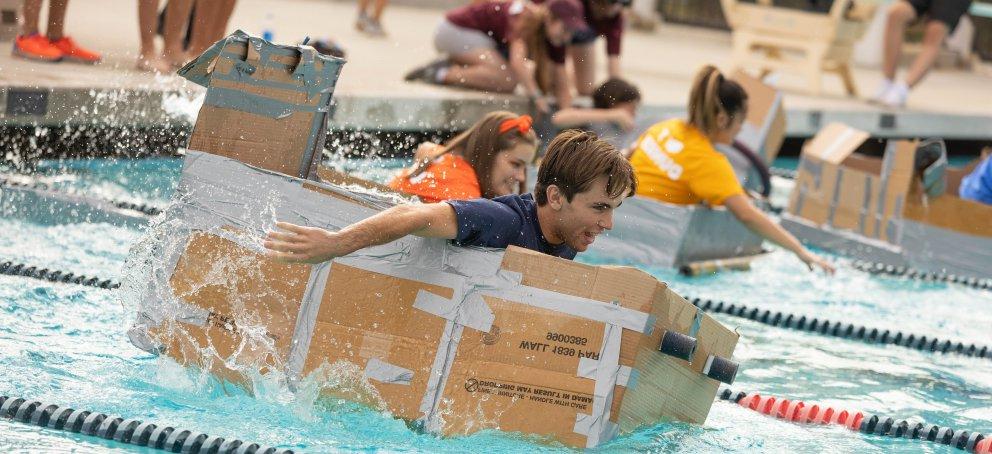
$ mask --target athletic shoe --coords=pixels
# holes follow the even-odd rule
[[[380,22],[376,21],[373,19],[369,19],[365,26],[363,31],[367,34],[376,37],[382,37],[386,36],[386,33],[382,27]]]
[[[28,59],[47,62],[59,62],[64,56],[63,52],[55,46],[45,37],[39,34],[33,34],[26,36],[17,36],[14,42],[13,55]]]
[[[892,80],[887,79],[883,79],[873,96],[869,98],[869,102],[875,104],[881,104],[883,99],[887,92],[891,89],[894,84]]]
[[[909,87],[903,82],[897,82],[889,89],[881,99],[880,102],[883,106],[899,109],[905,107],[905,106],[909,91]]]
[[[403,80],[410,82],[418,81],[436,84],[439,83],[437,79],[438,73],[441,70],[450,66],[448,59],[440,59],[425,65],[417,68],[407,73]]]
[[[63,53],[64,59],[80,63],[93,64],[100,62],[101,58],[100,54],[94,52],[78,46],[73,39],[67,36],[64,37],[50,42]]]

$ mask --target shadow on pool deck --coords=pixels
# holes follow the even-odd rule
[[[348,50],[348,59],[335,94],[337,104],[333,127],[400,131],[461,128],[477,119],[482,113],[498,107],[522,112],[528,106],[521,97],[488,94],[403,82],[404,72],[435,57],[432,41],[433,29],[444,10],[395,5],[388,7],[383,21],[389,37],[376,39],[359,34],[353,27],[354,3],[311,0],[241,0],[229,25],[257,34],[267,14],[274,14],[273,27],[276,42],[297,42],[308,36],[315,38],[334,37]],[[0,107],[0,126],[108,123],[132,126],[189,126],[189,118],[175,112],[195,112],[195,108],[177,100],[162,102],[171,92],[191,97],[201,90],[174,76],[156,76],[132,70],[138,44],[136,6],[112,0],[78,0],[70,4],[66,30],[81,43],[105,53],[105,62],[95,66],[37,63],[11,57],[8,42],[0,54]],[[911,96],[907,110],[886,112],[859,100],[845,97],[839,79],[824,75],[824,97],[805,95],[803,78],[782,74],[778,83],[785,93],[789,137],[809,137],[829,121],[842,121],[881,137],[930,135],[964,139],[992,139],[992,77],[972,72],[936,70]],[[710,62],[727,69],[730,61],[730,33],[663,23],[654,33],[631,31],[625,35],[623,73],[639,85],[644,95],[645,114],[656,117],[682,114],[693,74],[702,65]],[[878,69],[855,69],[855,77],[862,94],[872,91],[881,78]],[[44,96],[48,104],[43,115],[11,115],[10,108],[15,104],[30,107]]]

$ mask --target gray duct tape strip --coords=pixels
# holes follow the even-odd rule
[[[814,187],[819,188],[821,184],[821,179],[823,163],[815,161],[812,159],[805,157],[801,157],[799,168],[811,174],[814,178]]]
[[[889,242],[896,244],[900,244],[900,239],[899,237],[901,232],[900,225],[897,221],[902,218],[900,215],[903,208],[904,198],[903,194],[896,197],[893,215],[886,223],[886,232]]]
[[[859,216],[858,229],[858,233],[865,234],[866,221],[870,209],[869,205],[871,200],[872,180],[871,176],[866,176],[865,179],[863,201]]]
[[[305,104],[297,104],[289,103],[232,89],[211,86],[208,90],[203,104],[224,108],[236,110],[277,119],[285,118],[296,112],[320,112],[325,113],[329,111],[329,107],[325,105],[314,106]]]
[[[419,409],[422,414],[421,420],[426,430],[432,432],[437,432],[441,430],[442,421],[438,412],[441,399],[457,350],[463,330],[463,326],[447,321],[439,343],[428,381],[427,388]]]
[[[325,287],[330,278],[331,262],[326,262],[312,266],[309,278],[301,303],[286,364],[286,375],[291,378],[290,385],[294,384],[296,380],[300,378],[307,359],[319,309],[325,292]]]
[[[844,172],[844,167],[838,167],[835,179],[834,189],[829,206],[829,209],[827,221],[827,225],[833,226],[838,201],[841,188],[841,183]]]
[[[619,362],[622,330],[619,326],[607,323],[604,329],[603,343],[600,352],[595,373],[595,382],[592,407],[589,415],[581,414],[577,415],[573,431],[587,436],[587,447],[594,447],[613,438],[618,432],[618,427],[609,420],[615,386],[619,375]]]
[[[370,358],[368,361],[364,370],[364,377],[384,383],[405,385],[409,386],[413,378],[414,374],[411,370],[385,362],[377,358]]]
[[[520,285],[513,281],[513,276],[499,273],[495,276],[479,276],[467,277],[435,270],[393,264],[386,261],[349,256],[335,260],[343,264],[395,277],[452,288],[456,291],[452,301],[461,301],[467,296],[474,293],[480,296],[489,296],[601,322],[610,323],[645,334],[650,334],[655,320],[650,314],[612,304],[533,287]],[[484,316],[480,312],[457,310],[457,315],[466,317],[466,322],[473,314]],[[492,321],[472,320],[470,325],[485,326],[491,325]],[[445,313],[442,309],[434,308],[436,312]],[[424,301],[422,305],[428,305],[429,301]]]
[[[484,332],[490,332],[495,316],[479,293],[469,293],[459,301],[442,297],[420,289],[415,300],[414,308],[418,309],[456,323]]]

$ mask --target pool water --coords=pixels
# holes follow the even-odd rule
[[[290,393],[274,378],[257,378],[250,393],[134,348],[124,336],[133,316],[112,291],[0,275],[0,393],[155,422],[216,435],[309,452],[350,451],[455,452],[523,452],[567,450],[520,435],[489,431],[463,437],[441,438],[416,432],[386,414],[343,401],[316,398],[313,392]],[[899,347],[872,345],[772,327],[718,314],[716,318],[742,334],[734,357],[742,364],[734,389],[778,396],[992,434],[992,361],[955,355],[928,354]],[[751,272],[731,272],[699,278],[685,278],[668,269],[646,269],[684,295],[718,299],[762,308],[992,346],[992,292],[951,285],[872,276],[845,266],[846,260],[838,257],[839,271],[834,278],[807,272],[793,255],[778,249],[755,263]],[[960,452],[952,448],[920,441],[866,436],[833,426],[805,426],[784,422],[723,402],[716,402],[705,425],[657,424],[620,437],[599,449],[604,451],[681,452],[725,451]],[[106,278],[120,278],[130,247],[142,238],[142,230],[103,224],[33,224],[13,218],[0,219],[0,258]],[[105,197],[165,205],[179,177],[180,159],[150,159],[137,161],[88,160],[41,163],[40,174],[54,184]],[[142,448],[0,420],[0,451],[143,452]],[[338,160],[335,164],[382,182],[400,161],[377,162],[373,169],[368,162]],[[622,263],[622,257],[580,255],[580,260],[593,264]]]

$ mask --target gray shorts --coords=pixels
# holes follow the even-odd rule
[[[462,54],[477,49],[484,49],[495,50],[497,47],[495,40],[490,37],[486,34],[477,30],[461,27],[452,23],[446,19],[442,19],[435,30],[434,43],[435,47],[439,53],[446,54],[450,56]]]

